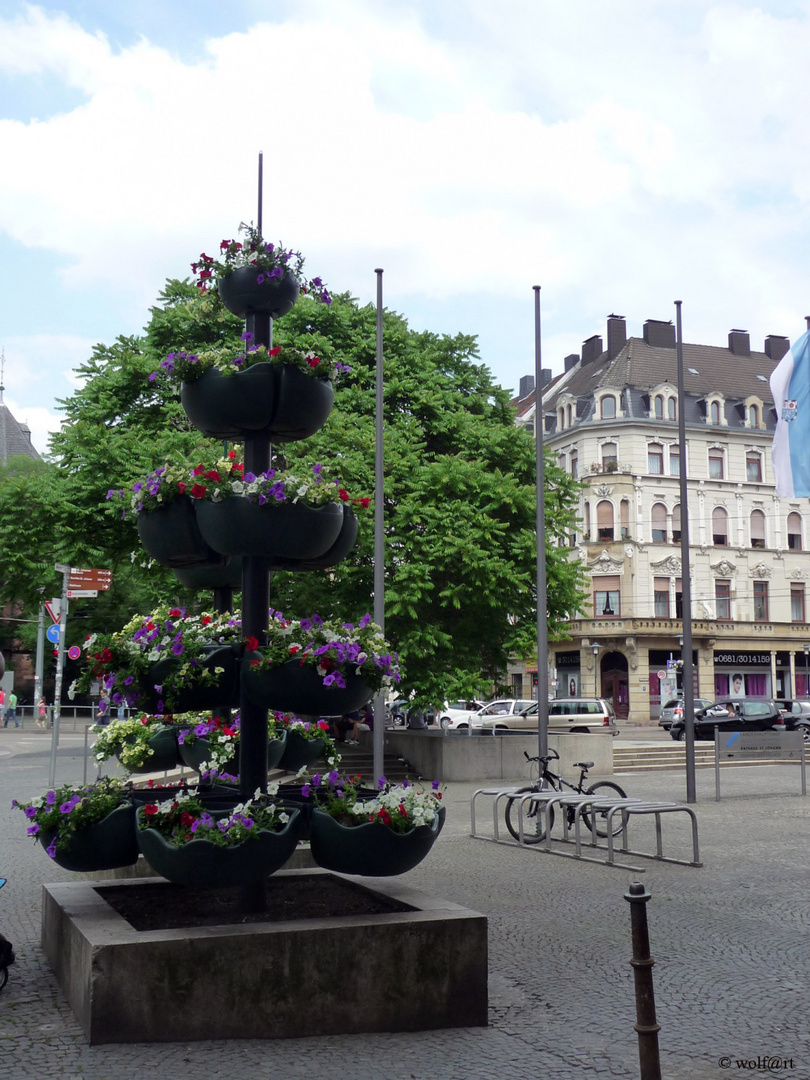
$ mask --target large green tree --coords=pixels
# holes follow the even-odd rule
[[[496,386],[487,368],[478,362],[475,338],[414,332],[399,314],[384,313],[386,633],[401,656],[406,688],[426,701],[487,690],[505,670],[509,655],[533,655],[535,635],[535,537],[534,448],[525,431],[516,428],[507,392]],[[186,282],[169,281],[142,336],[99,347],[80,369],[81,387],[62,404],[67,419],[52,443],[53,463],[27,481],[37,493],[34,530],[45,524],[57,541],[48,554],[76,564],[109,566],[114,572],[114,589],[93,608],[97,628],[119,625],[125,612],[146,608],[159,598],[194,603],[167,570],[144,566],[133,524],[110,509],[108,489],[128,486],[173,453],[212,455],[222,448],[191,428],[178,401],[159,392],[147,378],[168,351],[222,343],[240,349],[243,324]],[[274,327],[275,344],[291,343],[339,359],[352,369],[337,385],[335,407],[323,430],[305,441],[279,447],[278,463],[321,462],[330,464],[354,496],[374,495],[375,312],[343,294],[328,307],[305,297]],[[289,614],[321,613],[356,620],[373,607],[373,506],[361,514],[360,536],[352,556],[332,571],[306,574],[277,573],[271,583],[271,603]],[[582,572],[563,545],[574,524],[576,484],[549,460],[546,464],[548,623],[552,638],[581,603]],[[30,597],[36,576],[26,582],[26,547],[17,548],[17,570],[0,584],[5,596]],[[20,491],[0,480],[0,543],[13,543],[8,515]]]

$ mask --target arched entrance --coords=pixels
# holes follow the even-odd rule
[[[615,651],[605,654],[602,658],[600,664],[600,696],[611,703],[618,719],[626,719],[629,711],[629,686],[627,658],[620,652]]]

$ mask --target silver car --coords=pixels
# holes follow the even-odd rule
[[[658,724],[666,730],[670,729],[674,721],[683,719],[683,696],[668,700],[661,709]],[[694,714],[715,708],[715,704],[712,700],[695,697],[693,700]],[[717,707],[717,714],[722,715],[725,711],[724,707]]]

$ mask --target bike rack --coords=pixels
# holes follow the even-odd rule
[[[612,799],[597,795],[561,793],[553,789],[521,793],[518,787],[477,789],[471,798],[471,837],[535,850],[564,857],[599,863],[621,869],[643,872],[645,868],[616,860],[617,850],[613,833],[613,823],[616,813],[621,814],[621,844],[617,854],[627,855],[700,868],[697,820],[694,810],[681,804],[670,802],[653,802],[634,797]],[[663,855],[662,814],[678,812],[688,814],[691,822],[693,857],[691,861]],[[656,853],[633,850],[628,845],[628,823],[632,815],[653,815],[655,819]],[[500,804],[504,800],[518,803],[518,828],[519,840],[501,839],[498,821]],[[526,845],[524,837],[524,813],[533,803],[544,816],[545,839],[537,845]],[[482,835],[476,831],[475,802],[480,795],[493,796],[493,837]],[[574,807],[573,842],[570,837],[571,828],[567,813],[562,813],[563,836],[554,840],[555,845],[573,845],[573,852],[552,848],[551,829],[551,813],[557,807],[563,809]],[[597,837],[595,818],[592,813],[588,841],[583,841],[582,814],[590,811],[606,811],[606,838]],[[583,853],[583,845],[601,852],[603,857]],[[601,839],[607,839],[606,847],[599,845]]]

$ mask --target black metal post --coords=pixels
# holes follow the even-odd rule
[[[634,1027],[638,1035],[640,1070],[640,1080],[661,1080],[661,1073],[658,1040],[659,1025],[656,1020],[652,970],[654,962],[650,954],[646,904],[652,897],[641,882],[633,882],[623,897],[631,904],[632,957],[630,963],[634,970],[637,1021]]]

